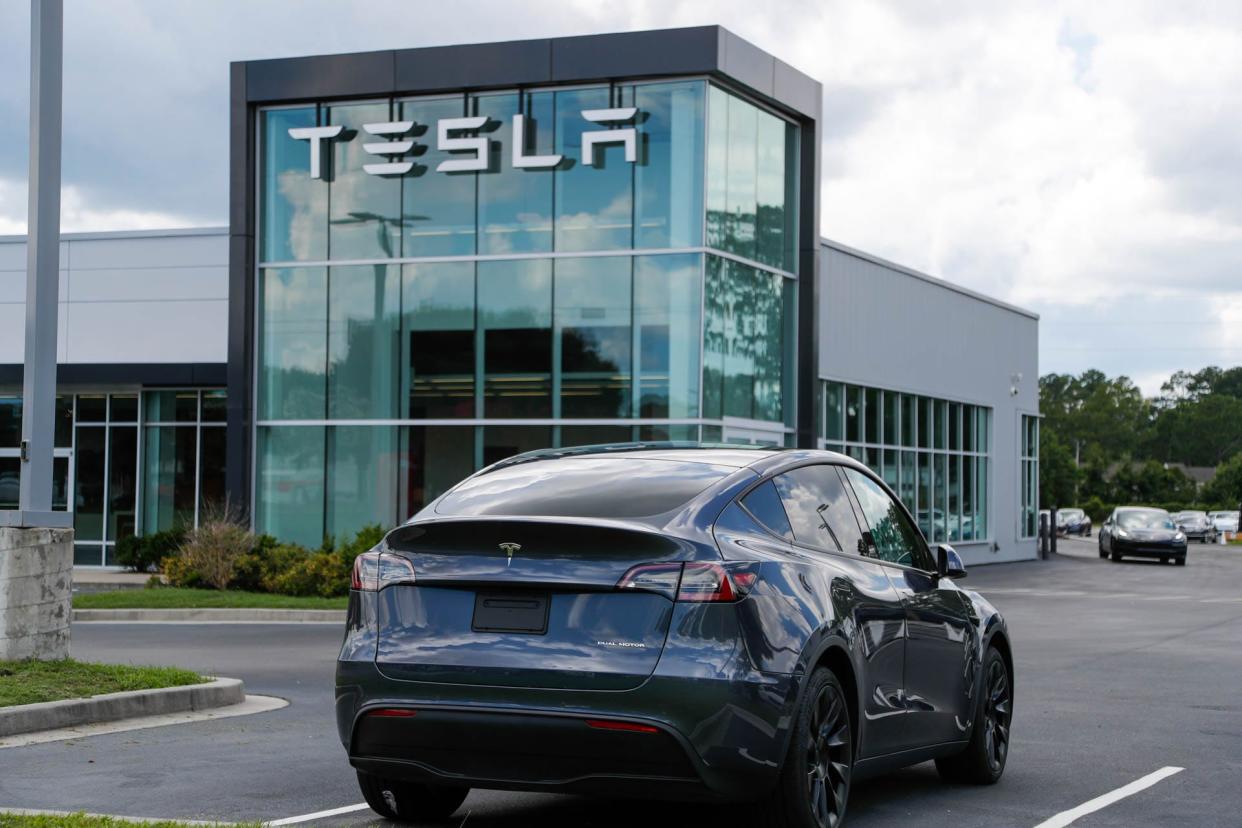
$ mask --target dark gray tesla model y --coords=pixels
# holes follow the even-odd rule
[[[930,549],[895,495],[864,466],[833,452],[629,443],[529,453],[487,467],[437,499],[357,560],[335,690],[339,733],[370,807],[388,818],[414,820],[449,816],[472,787],[754,802],[759,825],[836,826],[844,817],[852,779],[933,759],[946,779],[995,783],[1005,768],[1013,709],[1013,660],[1005,622],[987,600],[955,584],[966,572],[948,545]]]

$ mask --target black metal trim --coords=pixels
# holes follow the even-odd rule
[[[217,387],[226,385],[226,363],[62,363],[57,366],[57,386],[99,386],[120,385],[150,387]],[[23,365],[19,364],[0,364],[0,385],[21,385],[24,372]]]

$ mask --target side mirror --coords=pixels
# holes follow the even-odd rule
[[[967,574],[965,567],[959,555],[953,547],[947,544],[937,544],[937,569],[939,576],[954,579],[966,578]]]

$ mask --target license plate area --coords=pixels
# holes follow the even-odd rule
[[[534,634],[546,634],[550,597],[545,593],[511,592],[481,592],[476,594],[471,630],[478,632],[496,632]]]

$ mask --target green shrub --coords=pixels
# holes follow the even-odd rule
[[[163,559],[176,551],[184,541],[185,533],[180,527],[143,536],[128,535],[118,539],[116,547],[116,558],[118,563],[138,572],[146,572],[158,567]]]
[[[161,569],[170,586],[179,587],[203,587],[208,586],[199,572],[193,569],[185,558],[178,554],[165,557],[161,562]]]
[[[343,553],[319,551],[311,554],[270,581],[271,591],[294,596],[313,596],[330,597],[347,594],[349,590],[352,560],[347,562]]]

